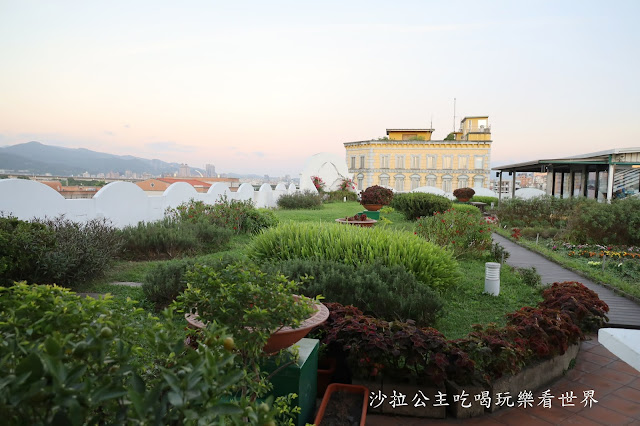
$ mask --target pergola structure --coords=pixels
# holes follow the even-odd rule
[[[589,182],[593,181],[593,195],[595,199],[604,198],[609,202],[616,196],[621,197],[633,194],[640,193],[640,148],[618,148],[609,150],[575,156],[552,159],[544,159],[521,163],[502,166],[491,168],[498,171],[499,179],[499,188],[502,188],[502,174],[508,172],[512,177],[511,196],[515,198],[516,173],[522,172],[547,173],[547,194],[564,198],[566,191],[570,197],[577,195],[588,197],[590,188]],[[603,185],[603,175],[606,175],[606,184],[604,192],[599,190]],[[499,191],[500,199],[503,193]]]

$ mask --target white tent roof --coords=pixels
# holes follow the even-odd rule
[[[517,189],[515,192],[515,196],[516,198],[525,199],[529,199],[546,195],[546,192],[542,190],[535,188],[520,188],[522,189]]]

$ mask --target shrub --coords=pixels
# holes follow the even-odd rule
[[[577,243],[624,245],[635,245],[640,244],[640,199],[629,198],[620,200],[615,200],[610,204],[589,200],[577,205],[568,222],[565,238]]]
[[[325,194],[325,198],[327,202],[343,202],[346,197],[346,201],[357,201],[358,197],[358,193],[351,191],[345,191],[339,190],[337,191],[332,191]]]
[[[322,343],[337,346],[348,353],[349,364],[357,377],[365,378],[382,376],[391,378],[416,380],[420,383],[428,382],[442,385],[446,378],[460,383],[467,383],[474,375],[474,366],[467,354],[449,343],[440,332],[432,328],[416,327],[412,321],[404,322],[389,322],[365,315],[358,309],[352,306],[343,306],[337,303],[325,303],[330,311],[329,319],[317,329],[316,336],[322,339]]]
[[[318,176],[312,176],[311,179],[315,187],[318,192],[323,192],[325,187],[325,183],[322,178],[321,178]]]
[[[515,270],[520,276],[523,283],[527,285],[532,287],[536,287],[542,285],[541,277],[538,273],[535,267],[526,268],[522,267],[515,268]]]
[[[346,192],[352,192],[356,190],[356,185],[353,180],[353,179],[347,177],[343,177],[339,185],[339,191]]]
[[[498,205],[499,199],[498,197],[483,196],[474,195],[471,199],[470,201],[473,202],[480,202],[485,203],[489,206],[491,206],[491,203],[494,203],[494,207]]]
[[[453,209],[457,211],[462,212],[462,211],[467,212],[480,218],[482,217],[482,213],[481,210],[474,206],[469,204],[455,203],[451,204],[451,209]]]
[[[40,276],[40,268],[38,261],[46,252],[55,249],[55,237],[53,231],[43,224],[23,221],[13,217],[0,217],[0,285],[10,285],[15,281],[26,280],[33,283]]]
[[[256,209],[253,205],[252,201],[230,200],[226,197],[222,197],[222,199],[214,204],[206,204],[201,201],[190,200],[174,209],[168,209],[166,214],[169,218],[181,221],[192,222],[196,223],[204,220],[221,227],[233,230],[236,234],[245,233],[254,234],[262,230],[277,224],[277,218],[273,212],[265,209]]]
[[[203,343],[195,350],[184,347],[184,333],[172,310],[165,310],[162,320],[148,317],[131,302],[119,303],[109,298],[100,299],[82,298],[57,286],[43,286],[20,283],[0,290],[0,312],[4,313],[0,326],[0,369],[3,373],[0,391],[0,412],[6,425],[36,424],[182,424],[187,419],[208,424],[244,424],[248,420],[254,424],[264,424],[275,417],[275,409],[260,410],[258,402],[237,395],[237,390],[246,384],[246,379],[233,354],[224,349],[225,329],[214,324],[204,331]],[[153,351],[162,374],[145,374],[150,365],[141,364],[137,356],[141,340]]]
[[[65,286],[71,286],[100,275],[107,269],[122,245],[114,227],[103,219],[95,219],[82,223],[74,222],[61,216],[54,219],[38,220],[30,223],[13,218],[0,218],[0,256],[0,284],[9,285],[14,281],[24,280],[31,282],[55,283]]]
[[[446,197],[433,194],[423,193],[405,193],[396,195],[391,205],[393,208],[402,212],[407,220],[415,220],[420,217],[431,216],[436,212],[443,212],[451,208],[452,202]]]
[[[450,248],[456,257],[467,256],[477,257],[483,255],[485,250],[491,248],[492,242],[491,234],[492,230],[492,226],[483,219],[474,214],[468,212],[452,210],[448,210],[442,214],[436,212],[433,216],[420,218],[417,223],[416,234],[430,242],[441,246]]]
[[[503,246],[496,242],[494,242],[491,246],[489,255],[489,259],[497,262],[501,262],[509,258],[510,254]]]
[[[496,210],[502,225],[509,227],[546,227],[565,228],[568,220],[572,216],[574,208],[578,205],[587,201],[583,197],[564,198],[564,199],[548,196],[544,196],[526,200],[516,198],[502,201]]]
[[[576,282],[563,282],[561,283],[553,283],[551,287],[547,288],[543,293],[544,300],[539,305],[544,308],[557,309],[570,316],[574,323],[582,329],[586,331],[595,331],[603,325],[605,320],[608,320],[606,314],[609,310],[608,306],[604,301],[600,300],[597,294],[580,283]]]
[[[186,282],[185,275],[188,269],[192,267],[195,263],[195,259],[182,259],[159,263],[147,272],[143,280],[142,290],[146,298],[155,304],[157,308],[163,308],[167,306],[176,299],[179,294],[183,292],[186,287]]]
[[[361,193],[360,197],[360,201],[363,205],[367,204],[372,205],[386,205],[390,204],[394,197],[393,191],[378,185],[374,185],[367,188]]]
[[[314,193],[308,190],[302,192],[298,192],[291,194],[285,194],[280,196],[277,201],[277,205],[281,208],[286,209],[318,209],[322,208],[322,197],[318,193]]]
[[[283,260],[298,258],[331,260],[356,265],[381,261],[385,266],[402,265],[419,279],[433,289],[447,288],[454,285],[459,275],[457,265],[450,252],[405,232],[394,232],[383,229],[316,223],[287,223],[268,230],[254,238],[248,249],[249,255],[262,261],[274,259]]]
[[[228,243],[233,233],[232,231],[209,222],[202,218],[197,221],[181,221],[171,218],[166,218],[160,221],[152,222],[141,222],[136,226],[125,227],[121,232],[124,243],[122,257],[137,260],[173,258],[207,252],[223,250]]]
[[[404,321],[414,319],[419,326],[426,326],[432,324],[443,305],[441,298],[437,293],[416,279],[415,275],[409,272],[401,265],[385,266],[379,261],[372,264],[365,264],[357,266],[333,261],[314,259],[292,259],[263,265],[263,270],[279,272],[293,280],[302,281],[301,291],[305,295],[311,297],[322,295],[325,301],[357,306],[365,312],[379,318]],[[305,281],[307,276],[312,278]]]
[[[468,188],[459,188],[453,191],[453,194],[456,198],[461,199],[470,199],[474,196],[475,192],[476,191],[471,188],[466,187]]]

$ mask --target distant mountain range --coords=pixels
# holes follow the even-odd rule
[[[155,159],[151,160],[132,156],[122,156],[98,152],[82,148],[67,148],[51,146],[34,141],[0,148],[0,169],[24,172],[31,174],[44,174],[49,173],[62,176],[79,175],[85,172],[92,174],[115,172],[123,174],[126,170],[140,174],[149,173],[156,176],[165,173],[174,173],[178,171],[180,165],[176,163],[169,163]],[[204,172],[204,170],[191,167],[192,173],[196,170]]]

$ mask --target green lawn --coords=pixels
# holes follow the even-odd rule
[[[541,299],[539,290],[526,285],[510,267],[503,266],[501,294],[496,297],[483,294],[484,286],[484,260],[460,260],[461,279],[456,288],[444,293],[445,305],[435,326],[448,338],[454,339],[463,337],[470,331],[473,324],[479,323],[486,324],[492,322],[504,324],[504,315],[526,305],[534,305]],[[138,288],[115,286],[108,284],[115,281],[125,281],[142,282],[146,273],[161,261],[138,262],[117,261],[106,275],[78,289],[86,292],[111,293],[117,298],[129,297],[140,302],[140,306],[151,311],[151,303],[145,300],[142,290]],[[293,221],[298,222],[321,221],[333,224],[336,218],[350,216],[364,210],[358,202],[337,202],[323,205],[323,209],[313,210],[273,210],[280,221]],[[245,235],[233,236],[229,246],[224,250],[197,257],[204,262],[210,258],[218,258],[225,255],[229,255],[240,258],[245,255],[246,247],[253,237]],[[385,214],[392,224],[381,225],[392,231],[413,231],[414,223],[404,219],[403,215],[397,212]]]

